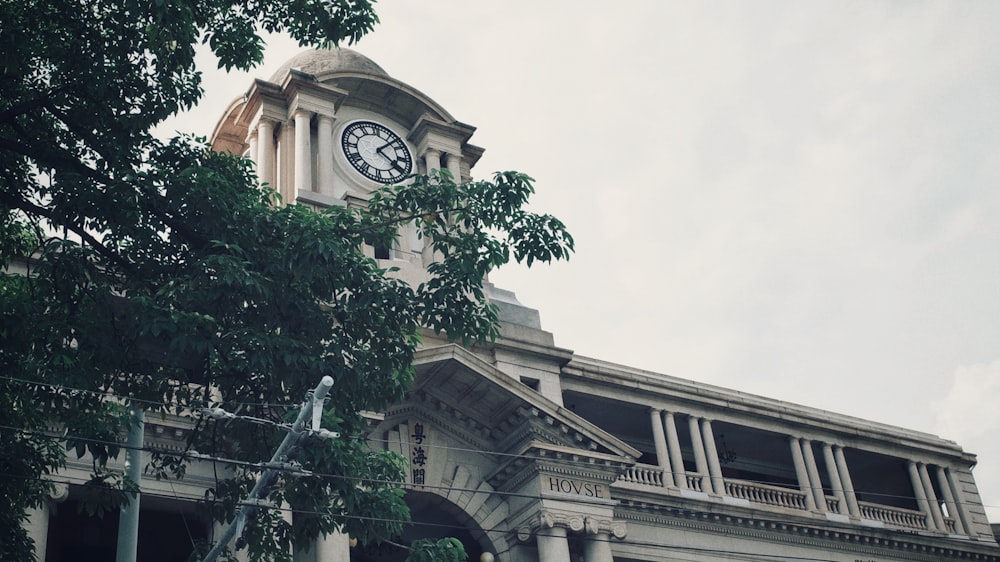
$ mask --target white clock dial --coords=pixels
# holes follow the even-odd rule
[[[341,146],[344,154],[355,170],[371,180],[385,184],[399,182],[412,172],[412,157],[404,141],[393,131],[381,124],[369,121],[356,121],[345,127],[341,136]]]

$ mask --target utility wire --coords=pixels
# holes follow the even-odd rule
[[[660,542],[642,541],[627,537],[622,540],[584,535],[574,535],[573,540],[596,542],[653,548],[674,552],[678,551],[703,554],[724,555],[731,557],[739,557],[744,560],[782,560],[792,562],[837,562],[833,559],[772,554],[762,554],[734,550],[706,548]],[[397,524],[460,531],[468,531],[470,527],[457,524],[438,523],[346,514],[336,514],[334,518]],[[325,516],[330,516],[330,514],[312,510],[297,509],[273,505],[269,506],[254,504],[258,508],[295,514]],[[144,490],[143,495],[147,496],[184,502],[191,501],[177,495]],[[489,528],[476,527],[484,533],[493,532],[508,533],[514,530],[499,527]],[[80,484],[70,481],[62,481],[52,478],[52,482],[70,485],[100,487],[95,484]],[[26,479],[27,477],[9,474],[0,474],[5,477]],[[798,524],[789,521],[772,520],[773,523]],[[547,536],[545,530],[537,530],[536,535]],[[205,500],[210,503],[219,503],[212,500]]]
[[[165,402],[120,395],[108,391],[90,390],[27,379],[0,375],[0,379],[23,384],[45,387],[58,391],[62,391],[82,393],[118,400],[127,400],[152,406],[182,408],[199,408],[191,404],[183,404],[176,402]],[[271,402],[251,402],[219,401],[219,405],[242,406],[257,406],[275,408],[296,408],[301,405],[297,403],[284,404]]]
[[[11,426],[0,425],[0,429],[18,431],[24,434],[59,440],[67,440],[116,447],[123,450],[138,449],[145,452],[180,458],[191,461],[217,462],[239,466],[245,469],[261,470],[269,468],[264,461],[257,462],[211,456],[195,451],[178,451],[146,445],[139,448],[131,447],[126,444],[87,437],[39,432]],[[547,457],[541,457],[441,446],[436,446],[441,449],[468,452],[475,452],[527,460],[542,460],[566,466],[586,467],[591,465],[585,461],[574,461],[570,459],[555,459]],[[367,479],[342,475],[318,473],[304,469],[287,467],[269,467],[284,472],[288,472],[301,475],[355,480],[369,484],[406,484],[397,481]],[[917,501],[916,496],[887,494],[883,493],[863,492],[867,495],[886,498]],[[419,485],[424,487],[465,492],[480,493],[479,489],[470,489],[441,486]],[[494,491],[490,493],[538,499],[541,496],[527,496],[510,492]],[[1000,507],[976,502],[955,500],[956,502],[969,506]],[[370,439],[360,437],[346,437],[385,444],[386,440]],[[746,480],[753,483],[780,486],[779,483]],[[284,429],[288,429],[288,425],[274,422],[269,424]],[[800,488],[785,488],[796,492]]]

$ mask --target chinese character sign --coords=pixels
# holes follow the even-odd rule
[[[411,483],[414,485],[424,485],[426,482],[426,466],[429,461],[429,441],[428,428],[423,422],[411,422],[410,426],[411,432],[409,436],[410,448]]]

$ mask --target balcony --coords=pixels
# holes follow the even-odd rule
[[[724,478],[724,489],[727,497],[745,501],[758,508],[802,511],[802,516],[814,516],[815,512],[808,510],[806,495],[799,490],[738,479]],[[929,528],[926,514],[920,511],[862,501],[858,501],[862,524],[872,526],[914,531],[925,531]],[[678,495],[680,491],[669,481],[664,485],[665,471],[659,466],[637,463],[620,476],[614,487],[660,494],[665,496]],[[703,492],[704,474],[687,473],[688,490]],[[840,513],[840,502],[835,496],[826,496],[826,511],[833,514]],[[946,532],[950,534],[957,533],[954,518],[944,517]]]

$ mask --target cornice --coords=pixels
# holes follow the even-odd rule
[[[786,427],[789,432],[813,435],[826,442],[880,452],[887,443],[906,452],[908,458],[925,458],[933,464],[942,464],[944,459],[975,463],[975,455],[963,452],[956,442],[930,434],[871,421],[712,385],[583,357],[575,356],[561,371],[564,390],[595,394],[602,388],[615,389],[627,394],[642,395],[649,406],[746,426],[769,430],[774,423]]]
[[[876,556],[916,562],[938,562],[944,560],[965,560],[987,562],[1000,562],[1000,550],[985,552],[989,545],[980,545],[973,541],[952,541],[942,545],[939,538],[922,536],[916,533],[892,532],[892,536],[883,536],[838,526],[823,527],[817,525],[685,508],[657,505],[625,499],[620,501],[615,510],[615,518],[646,525],[687,530],[813,548],[821,547],[862,556]]]

